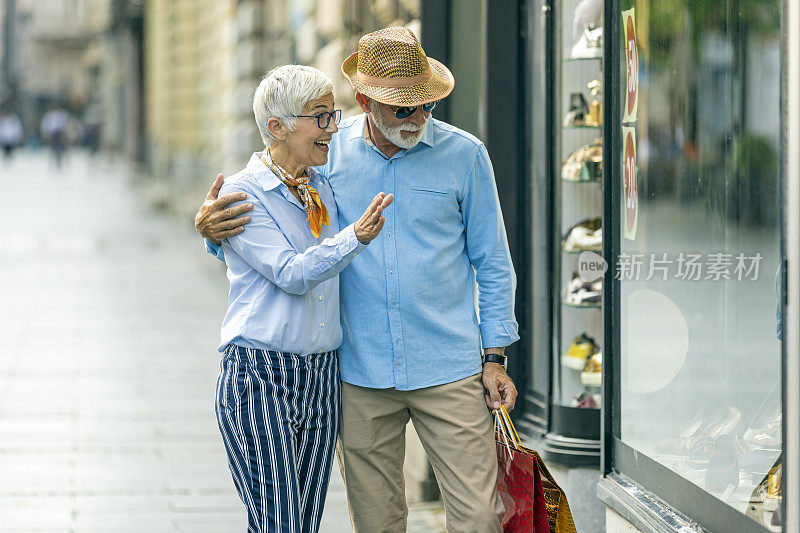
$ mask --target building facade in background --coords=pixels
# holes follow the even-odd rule
[[[19,115],[22,119],[28,144],[35,147],[39,142],[39,122],[48,108],[61,107],[68,111],[72,119],[68,134],[70,143],[101,145],[135,159],[142,158],[141,45],[141,16],[143,0],[3,0],[0,4],[0,106]]]
[[[270,68],[289,63],[307,64],[319,68],[334,81],[337,104],[347,112],[355,111],[355,100],[339,69],[344,58],[355,50],[359,36],[389,25],[406,25],[420,35],[420,0],[307,0],[290,2],[279,0],[148,0],[145,5],[144,26],[144,64],[146,132],[149,172],[160,186],[159,191],[179,212],[192,213],[216,172],[230,173],[243,167],[251,153],[264,146],[253,121],[252,94],[261,78]]]
[[[106,0],[71,1],[67,0],[48,0],[40,2],[29,0],[5,0],[3,7],[3,27],[9,38],[0,39],[4,44],[3,55],[7,66],[3,82],[7,106],[11,107],[22,117],[28,138],[35,137],[39,120],[49,107],[58,105],[80,114],[88,103],[99,98],[100,68],[101,57],[99,51],[108,22],[110,2]]]

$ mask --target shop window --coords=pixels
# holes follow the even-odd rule
[[[619,254],[612,268],[618,292],[618,418],[614,435],[624,446],[652,460],[704,494],[773,531],[781,531],[782,407],[780,318],[779,307],[781,250],[780,199],[780,134],[781,2],[777,0],[702,1],[698,0],[621,0],[615,15],[618,20],[619,110],[613,135],[617,136],[620,160],[613,172]],[[645,487],[659,494],[660,487]]]

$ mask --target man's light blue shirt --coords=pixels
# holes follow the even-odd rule
[[[338,214],[332,192],[327,180],[314,169],[310,170],[310,185],[317,190],[329,213],[329,226],[322,226],[320,237],[316,239],[310,230],[305,209],[297,199],[261,160],[258,154],[254,154],[245,169],[226,179],[220,194],[244,191],[255,208],[249,213],[251,220],[244,232],[224,240],[219,256],[226,262],[230,288],[228,309],[222,326],[220,352],[230,343],[246,347],[302,354],[326,352],[338,349],[342,340],[339,298],[339,274],[365,246],[358,242],[352,224],[339,232]]]
[[[402,150],[389,159],[364,138],[365,114],[344,120],[331,141],[328,163],[319,169],[333,188],[341,224],[355,223],[378,192],[394,193],[395,201],[384,213],[386,222],[382,232],[339,277],[342,315],[343,341],[339,352],[341,377],[344,382],[365,387],[410,390],[452,382],[481,372],[481,347],[504,347],[519,339],[514,313],[515,274],[511,260],[491,163],[485,146],[473,136],[450,125],[431,118],[420,142],[410,150]],[[475,304],[475,281],[478,287],[479,319]]]

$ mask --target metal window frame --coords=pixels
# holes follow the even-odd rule
[[[800,467],[800,385],[800,263],[800,152],[797,148],[800,144],[800,3],[794,0],[784,0],[783,21],[782,88],[782,118],[784,122],[782,167],[785,177],[783,181],[785,202],[783,211],[784,231],[784,257],[789,258],[784,264],[785,279],[784,311],[783,398],[784,426],[783,430],[784,454],[784,483],[783,492],[784,530],[788,533],[800,533]]]
[[[532,239],[534,228],[534,217],[530,214],[535,207],[543,211],[537,215],[547,221],[544,230],[552,236],[552,214],[554,210],[553,184],[549,177],[553,159],[552,143],[539,139],[540,134],[546,138],[547,132],[537,131],[531,127],[534,107],[538,105],[544,116],[543,124],[551,124],[555,114],[552,104],[554,76],[553,71],[553,24],[551,0],[525,0],[526,16],[523,22],[526,26],[526,41],[522,43],[524,51],[525,106],[528,116],[528,134],[526,141],[528,156],[525,162],[526,177],[529,199],[524,209],[529,215],[529,227],[525,238],[527,248],[525,269],[522,274],[527,278],[527,327],[530,335],[543,333],[535,329],[534,317],[540,310],[545,317],[546,331],[552,331],[554,326],[551,309],[553,297],[551,283],[543,287],[539,286],[532,271],[542,268],[545,279],[553,279],[551,256],[555,252],[548,237],[545,257],[535,257]],[[548,335],[545,348],[536,353],[533,341],[528,342],[527,351],[524,355],[527,365],[524,369],[525,387],[520,389],[522,409],[516,423],[529,435],[544,435],[550,430],[552,378],[551,340]],[[534,56],[541,59],[543,72],[537,71],[544,79],[544,91],[540,96],[541,100],[533,101],[533,82]],[[543,371],[548,373],[544,389],[536,388],[531,376],[533,371]],[[546,308],[538,309],[533,291],[544,291],[538,295],[549,303]],[[537,24],[544,17],[544,37],[536,40],[534,36],[538,30]],[[541,154],[533,148],[534,143],[542,143]],[[535,161],[536,155],[544,155],[540,161]],[[543,357],[546,364],[540,364]],[[539,183],[543,175],[545,180]]]

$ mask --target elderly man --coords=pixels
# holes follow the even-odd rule
[[[404,532],[407,514],[403,476],[405,425],[412,420],[433,467],[442,493],[449,532],[499,532],[503,509],[496,490],[497,469],[490,409],[513,408],[517,392],[505,369],[504,348],[519,339],[513,308],[515,280],[491,164],[484,144],[469,134],[429,116],[437,101],[449,95],[455,82],[450,71],[437,60],[427,58],[413,33],[404,28],[389,28],[361,37],[358,51],[345,60],[341,69],[356,92],[356,99],[364,113],[341,122],[331,142],[328,163],[319,168],[332,185],[342,225],[353,223],[378,190],[395,194],[394,211],[387,216],[383,234],[361,253],[360,260],[340,274],[341,318],[344,335],[339,353],[342,388],[342,414],[338,457],[346,486],[352,523],[357,532]],[[196,218],[197,230],[214,242],[246,230],[245,206],[225,207],[239,198],[227,196],[216,199],[220,176]],[[474,280],[479,287],[479,321],[474,305]]]

